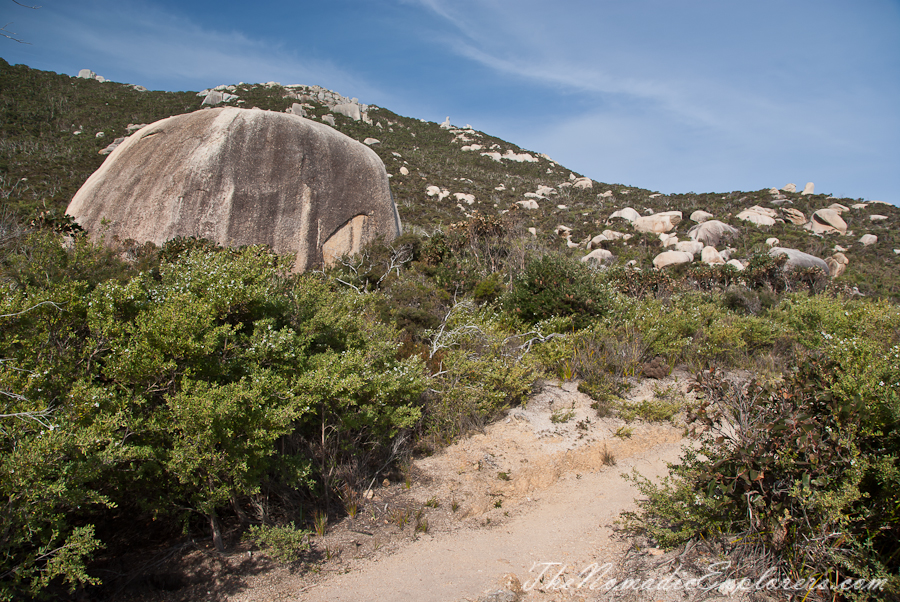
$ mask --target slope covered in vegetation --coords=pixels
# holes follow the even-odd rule
[[[3,521],[0,537],[0,593],[9,600],[87,587],[99,597],[105,594],[97,567],[130,540],[149,539],[146,524],[170,538],[193,533],[224,547],[245,532],[291,556],[317,516],[333,518],[358,507],[374,478],[391,478],[404,454],[430,451],[480,426],[526,398],[537,377],[578,379],[599,412],[655,421],[680,409],[699,433],[703,455],[689,455],[666,489],[644,485],[650,501],[630,525],[665,547],[704,537],[738,548],[748,540],[786,576],[814,576],[835,584],[843,575],[884,578],[897,594],[900,487],[900,311],[897,306],[897,208],[874,205],[845,214],[856,238],[815,236],[786,222],[763,229],[730,217],[750,205],[769,203],[771,192],[665,196],[623,185],[572,186],[574,175],[553,161],[477,131],[443,127],[370,107],[371,124],[334,114],[336,128],[357,139],[379,138],[373,146],[388,168],[406,234],[389,244],[379,243],[325,271],[295,276],[266,248],[221,249],[203,240],[173,240],[161,248],[129,243],[114,253],[89,240],[62,215],[69,198],[104,158],[97,153],[130,125],[201,107],[195,93],[139,92],[126,85],[76,79],[0,63],[0,181],[4,206],[0,222],[0,487]],[[605,270],[578,261],[586,251],[557,236],[557,225],[569,226],[574,242],[599,233],[612,211],[626,206],[657,211],[704,209],[743,230],[735,245],[747,268],[690,264],[668,272],[647,269],[663,243],[650,233],[604,244],[618,259]],[[702,403],[665,412],[623,406],[618,396],[630,376],[679,365],[695,372]],[[768,256],[764,239],[775,236],[791,247],[816,253],[837,244],[848,246],[849,270],[835,281],[815,269],[784,271],[784,259]],[[279,86],[239,86],[234,91],[247,106],[283,111],[297,101]],[[741,389],[717,377],[719,370],[739,367],[755,373],[757,382]],[[836,199],[785,194],[806,215]],[[515,208],[527,193],[540,192],[538,211]],[[863,232],[877,233],[879,243],[865,248],[854,241]],[[320,119],[330,107],[307,100],[307,113]],[[429,185],[451,196],[427,195]],[[535,160],[509,161],[510,153]],[[870,221],[876,210],[888,219]]]

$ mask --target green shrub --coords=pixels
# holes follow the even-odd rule
[[[533,324],[554,316],[572,316],[576,329],[586,326],[592,317],[604,315],[613,294],[609,287],[603,284],[592,270],[578,261],[555,255],[546,255],[528,263],[522,275],[513,282],[511,289],[504,299],[504,310],[512,313],[526,322]]]
[[[648,536],[667,548],[701,537],[725,543],[733,561],[758,560],[760,554],[775,562],[781,576],[822,579],[833,587],[847,577],[885,580],[886,590],[868,599],[883,599],[884,594],[900,595],[900,560],[895,543],[900,535],[900,438],[896,434],[900,425],[900,347],[881,349],[882,361],[877,362],[873,347],[843,345],[826,351],[826,355],[801,366],[784,385],[766,388],[753,384],[741,388],[712,373],[700,376],[696,387],[704,397],[692,414],[700,431],[700,447],[685,448],[681,464],[674,467],[674,476],[659,486],[638,478],[639,488],[647,497],[640,512],[626,515],[628,527]],[[858,363],[876,361],[874,367],[860,367]]]
[[[276,560],[283,563],[292,563],[299,559],[301,552],[309,548],[308,538],[311,532],[307,530],[297,529],[293,522],[285,526],[252,525],[244,535],[244,539],[253,542],[267,554]]]

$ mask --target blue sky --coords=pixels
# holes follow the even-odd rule
[[[900,3],[896,0],[756,0],[752,2],[673,0],[392,0],[269,2],[142,0],[45,0],[36,11],[0,0],[0,20],[29,46],[0,38],[0,56],[10,62],[72,75],[86,67],[111,80],[166,90],[194,90],[242,81],[316,84],[408,116],[471,126],[536,152],[546,153],[564,165],[599,181],[644,187],[665,193],[749,190],[813,181],[817,192],[900,203]]]

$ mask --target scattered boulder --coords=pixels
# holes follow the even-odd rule
[[[832,279],[836,279],[842,275],[846,269],[846,265],[842,264],[834,259],[833,257],[828,257],[824,260],[828,268],[828,272]]]
[[[633,226],[638,232],[657,233],[662,233],[672,231],[682,219],[682,215],[680,211],[669,211],[646,216],[640,216],[632,222]]]
[[[726,262],[726,265],[732,266],[733,267],[739,271],[744,271],[745,267],[739,260],[735,259],[731,259]]]
[[[120,138],[116,138],[113,142],[103,149],[102,148],[99,152],[100,155],[107,155],[113,152],[126,138],[121,136]]]
[[[760,226],[772,226],[776,223],[775,218],[777,214],[774,210],[760,207],[758,206],[754,206],[739,213],[736,217],[739,219],[753,223]]]
[[[773,257],[781,255],[787,256],[786,268],[809,268],[813,267],[818,268],[829,274],[829,268],[825,261],[819,258],[801,251],[793,249],[778,247],[774,247],[768,252]]]
[[[774,237],[771,237],[766,240],[766,245],[770,247],[774,247],[779,245],[780,243],[779,239]]]
[[[556,235],[562,237],[570,237],[572,228],[562,225],[558,225],[555,230]]]
[[[803,192],[802,190],[801,195],[810,195],[814,194],[814,183],[812,182],[808,182],[804,187]]]
[[[800,211],[796,209],[792,208],[782,208],[781,210],[783,218],[787,220],[796,225],[802,226],[807,223],[806,216]]]
[[[837,203],[835,203],[831,205],[827,208],[833,210],[839,213],[843,213],[851,211],[850,210],[850,209],[844,205]]]
[[[582,177],[576,179],[572,184],[574,188],[585,190],[592,189],[593,183],[591,179],[586,177]]]
[[[322,121],[326,123],[332,127],[335,127],[336,123],[333,114],[329,113],[321,117]]]
[[[104,77],[98,75],[89,69],[81,69],[76,77],[83,79],[93,79],[99,82],[104,82],[109,81]]]
[[[293,103],[289,111],[291,113],[296,116],[305,117],[307,116],[306,112],[302,105],[298,103]]]
[[[697,255],[701,253],[706,245],[702,242],[696,241],[690,240],[692,241],[682,241],[675,244],[675,250],[685,252],[691,253],[693,255]]]
[[[629,234],[625,234],[620,232],[606,229],[602,233],[607,239],[612,241],[619,240],[629,240],[633,235]]]
[[[888,219],[887,216],[877,214],[873,214],[869,216],[870,221],[874,222],[883,221]]]
[[[720,254],[713,246],[707,246],[703,248],[701,255],[701,261],[709,265],[720,264],[724,264],[725,261]]]
[[[653,260],[653,264],[655,268],[660,269],[670,266],[683,264],[693,262],[694,256],[690,253],[679,251],[666,251],[656,256]]]
[[[537,237],[537,229],[534,227],[530,227],[526,230],[534,237]]]
[[[376,144],[380,144],[380,140],[379,140],[375,138],[368,137],[363,140],[363,143],[370,146]]]
[[[847,225],[838,212],[831,209],[820,209],[812,214],[810,220],[804,227],[816,234],[837,233],[846,234],[847,230]]]
[[[473,194],[459,193],[454,193],[454,196],[458,202],[465,202],[469,205],[475,204],[475,197]]]
[[[679,242],[677,235],[673,234],[668,234],[664,233],[659,235],[660,240],[664,248],[671,246],[675,246]]]
[[[362,117],[359,104],[355,103],[343,103],[341,104],[337,104],[332,107],[332,112],[343,115],[352,119],[355,121],[360,121]]]
[[[702,223],[709,220],[713,218],[713,214],[702,210],[696,210],[690,215],[690,220],[696,223]]]
[[[718,220],[710,220],[692,227],[688,232],[688,236],[692,239],[702,243],[706,246],[718,247],[721,241],[731,238],[739,234],[739,230]]]
[[[869,246],[877,243],[878,239],[877,235],[869,234],[865,234],[858,240],[864,246]]]
[[[613,254],[609,251],[605,249],[595,249],[588,254],[581,258],[581,262],[594,262],[602,265],[610,262],[614,260]]]
[[[228,102],[239,98],[235,95],[217,90],[210,90],[203,99],[201,105],[215,106],[224,102]]]
[[[786,185],[785,185],[781,190],[785,192],[795,193],[796,191],[796,186],[794,183],[790,183]]]
[[[403,176],[409,175],[409,169],[405,166],[401,166],[399,170],[401,175],[405,175]]]
[[[294,271],[303,271],[352,252],[380,235],[389,241],[399,235],[400,223],[383,163],[371,149],[324,125],[285,113],[234,108],[216,108],[167,118],[143,128],[120,144],[76,194],[66,210],[91,234],[104,233],[104,240],[149,241],[159,245],[175,237],[203,237],[228,246],[267,244],[280,254],[295,254]]]
[[[626,207],[626,208],[616,211],[607,219],[607,223],[617,218],[623,219],[627,221],[632,222],[641,217],[637,211],[630,207]]]
[[[598,195],[598,198],[609,198],[613,197],[613,192],[610,190],[605,191],[605,192]]]
[[[587,247],[589,249],[595,249],[600,247],[603,242],[608,242],[610,239],[605,236],[605,235],[601,234],[594,237],[588,242]]]

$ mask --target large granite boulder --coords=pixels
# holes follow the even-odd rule
[[[812,214],[810,221],[803,227],[817,234],[838,233],[842,235],[846,234],[847,230],[847,224],[842,218],[840,213],[832,209],[820,209]]]
[[[795,249],[778,247],[774,247],[769,250],[769,254],[773,257],[783,255],[787,256],[787,260],[784,267],[790,269],[792,268],[799,269],[816,267],[820,269],[827,275],[831,273],[826,262],[820,258]]]
[[[379,236],[389,240],[399,235],[400,223],[383,163],[371,149],[327,126],[291,114],[233,108],[217,108],[171,117],[145,127],[122,142],[78,191],[66,211],[91,234],[103,235],[106,241],[131,239],[159,245],[178,236],[198,236],[229,246],[268,244],[278,253],[295,255],[294,271],[303,271],[359,250],[361,246]]]
[[[718,220],[708,220],[691,228],[688,232],[688,235],[692,240],[700,242],[707,246],[717,247],[721,241],[733,238],[739,234],[739,230]]]

